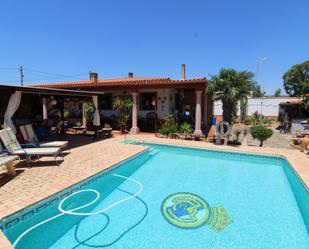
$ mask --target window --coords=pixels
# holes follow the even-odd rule
[[[181,94],[177,93],[175,95],[175,110],[178,110],[179,112],[181,104],[180,101],[181,103],[180,99],[180,95]]]
[[[104,94],[101,98],[101,109],[106,110],[112,110],[113,108],[113,95],[110,93],[106,94]]]
[[[149,92],[145,93],[140,93],[139,96],[139,109],[142,110],[150,110],[148,111],[154,110],[156,109],[157,99],[157,93],[155,92]]]

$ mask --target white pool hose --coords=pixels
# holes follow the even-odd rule
[[[100,197],[100,193],[96,190],[92,189],[88,189],[77,191],[66,197],[60,202],[58,206],[58,209],[61,213],[57,215],[47,219],[31,227],[25,231],[17,238],[13,244],[14,248],[24,236],[34,229],[44,224],[61,216],[65,214],[80,216],[90,216],[99,214],[103,213],[112,208],[135,197],[140,194],[143,190],[143,185],[138,181],[134,179],[126,177],[121,175],[116,174],[112,174],[110,175],[128,180],[135,183],[140,187],[138,191],[134,194],[129,196],[114,203],[105,208],[95,212],[85,213],[79,213],[74,211],[76,211],[89,206],[95,203]],[[95,199],[90,202],[83,205],[70,210],[64,210],[62,207],[63,203],[68,199],[82,192],[92,192],[96,194],[96,195]]]

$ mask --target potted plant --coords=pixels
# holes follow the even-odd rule
[[[114,98],[113,103],[113,107],[118,113],[118,123],[120,127],[121,132],[124,133],[125,131],[125,127],[129,119],[130,114],[132,106],[133,105],[132,102],[131,98],[127,97],[121,97],[117,96],[119,97]]]
[[[163,121],[159,129],[159,131],[162,135],[166,137],[170,137],[175,133],[178,131],[178,127],[174,120],[174,118],[172,114],[167,114],[163,119]]]
[[[66,129],[68,126],[68,122],[69,124],[68,120],[69,114],[70,116],[70,111],[68,109],[64,109],[63,112],[64,126]]]
[[[92,131],[93,129],[93,119],[95,107],[94,107],[93,103],[87,102],[84,107],[85,112],[86,126],[86,130],[88,131]]]
[[[185,122],[181,124],[179,128],[179,132],[184,135],[184,138],[187,139],[188,139],[188,135],[189,136],[192,134],[193,130],[192,125],[190,123],[186,122]]]
[[[63,116],[64,120],[67,120],[70,114],[69,110],[68,109],[64,109],[63,112]]]

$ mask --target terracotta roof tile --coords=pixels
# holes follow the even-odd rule
[[[287,102],[282,102],[279,104],[299,104],[303,102],[303,99],[291,99],[289,100],[285,101]]]
[[[288,100],[287,103],[302,103],[303,101],[303,99],[290,99],[292,100]]]
[[[94,81],[88,80],[69,82],[65,82],[51,83],[32,85],[37,87],[60,88],[65,88],[69,89],[80,88],[103,87],[110,87],[133,86],[137,86],[166,85],[195,83],[202,83],[206,82],[206,78],[198,78],[183,80],[173,80],[169,78],[115,78],[111,79],[107,79]]]

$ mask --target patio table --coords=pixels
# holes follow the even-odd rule
[[[75,126],[71,128],[74,130],[75,134],[83,134],[85,131],[85,127],[79,126]]]

